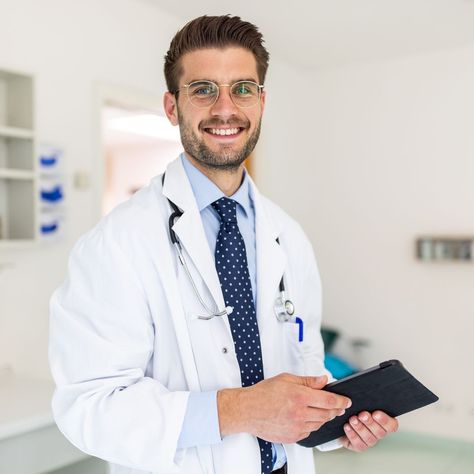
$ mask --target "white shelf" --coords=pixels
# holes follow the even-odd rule
[[[0,168],[0,178],[7,179],[14,179],[31,180],[35,179],[35,175],[33,171],[13,169],[8,169]]]
[[[37,239],[0,239],[0,249],[17,250],[21,250],[31,248],[38,243]],[[2,268],[0,263],[0,273]]]
[[[0,245],[6,244],[10,245],[16,241],[22,244],[38,239],[38,167],[36,161],[36,137],[34,123],[34,76],[10,71],[0,70]]]
[[[29,139],[34,139],[35,136],[33,131],[28,129],[13,127],[0,126],[0,137],[12,138]]]

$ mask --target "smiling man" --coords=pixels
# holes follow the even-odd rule
[[[165,73],[168,89],[164,96],[164,109],[172,124],[179,126],[184,153],[146,187],[110,214],[78,241],[70,257],[69,277],[52,297],[50,360],[57,387],[53,401],[54,416],[61,430],[80,449],[111,462],[112,473],[261,474],[276,473],[313,474],[313,452],[295,444],[350,407],[351,400],[322,390],[330,376],[323,364],[324,351],[320,334],[321,312],[321,284],[311,244],[297,223],[260,193],[244,169],[244,162],[258,141],[266,97],[264,83],[269,57],[256,26],[231,16],[203,17],[191,21],[175,35],[165,59]],[[324,450],[343,447],[356,451],[364,451],[398,428],[396,420],[379,411],[352,417],[345,427],[346,436],[318,448]]]

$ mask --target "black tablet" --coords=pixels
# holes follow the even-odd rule
[[[324,390],[346,396],[352,400],[352,406],[346,410],[345,414],[326,423],[318,430],[313,432],[306,438],[297,442],[304,447],[313,447],[335,439],[345,434],[343,427],[350,417],[364,411],[372,412],[376,410],[381,410],[393,417],[412,411],[437,401],[438,397],[429,390],[407,371],[399,360],[389,360],[371,368],[334,382],[327,385]]]

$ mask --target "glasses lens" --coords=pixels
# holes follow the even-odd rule
[[[189,100],[198,107],[207,107],[211,105],[215,102],[218,95],[218,86],[212,82],[208,81],[198,81],[190,84],[187,88]]]
[[[251,81],[240,81],[232,85],[231,92],[232,98],[235,104],[240,107],[250,107],[254,105],[258,102],[260,94],[260,90],[259,85]]]

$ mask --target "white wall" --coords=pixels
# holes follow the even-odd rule
[[[419,234],[474,235],[474,47],[460,50],[321,71],[301,78],[301,91],[292,99],[283,97],[286,89],[276,91],[279,112],[288,123],[290,136],[300,135],[301,143],[289,143],[285,136],[273,133],[271,142],[266,144],[271,153],[259,163],[258,174],[261,187],[301,221],[314,243],[323,279],[325,320],[327,324],[341,328],[348,336],[370,338],[371,346],[366,353],[368,366],[388,358],[399,358],[441,397],[440,404],[403,418],[402,427],[474,439],[474,382],[472,376],[474,317],[474,266],[470,264],[420,264],[414,258],[414,241]]]

